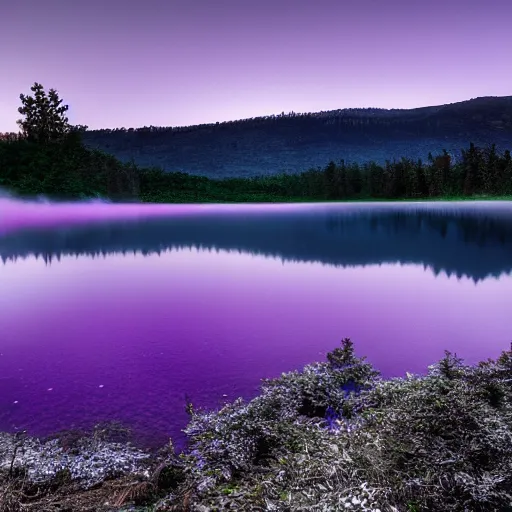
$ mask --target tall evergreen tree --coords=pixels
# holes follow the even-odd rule
[[[479,152],[475,145],[471,141],[469,151],[462,150],[462,164],[464,168],[465,174],[464,188],[463,193],[466,195],[470,195],[481,192],[481,184],[482,180],[481,171]]]
[[[510,150],[506,150],[504,153],[502,165],[503,167],[501,183],[500,192],[503,194],[512,194],[512,158]]]
[[[425,173],[425,169],[423,163],[421,159],[419,159],[416,165],[415,172],[416,176],[415,177],[416,196],[423,198],[428,196],[428,185]]]
[[[495,144],[493,144],[485,150],[485,165],[482,166],[482,170],[483,192],[487,194],[491,194],[495,192],[497,187],[497,183],[499,174],[499,157],[498,157]]]
[[[23,106],[18,108],[18,112],[26,117],[17,121],[25,138],[30,141],[34,142],[43,143],[62,140],[66,134],[70,132],[72,127],[68,124],[68,119],[65,115],[70,106],[61,104],[63,100],[60,99],[56,90],[52,89],[46,94],[42,85],[36,82],[31,88],[34,96],[26,96],[20,93],[20,98]]]
[[[336,165],[334,161],[331,161],[324,170],[325,184],[325,191],[327,198],[331,199],[335,199],[337,197],[336,176]]]

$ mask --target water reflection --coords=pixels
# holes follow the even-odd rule
[[[212,407],[239,396],[254,397],[260,380],[323,358],[345,335],[355,339],[357,353],[364,354],[387,377],[425,371],[427,365],[442,357],[444,349],[454,351],[471,363],[497,355],[509,347],[512,330],[512,276],[512,225],[507,208],[426,208],[419,211],[398,207],[321,207],[195,211],[164,218],[119,219],[91,224],[16,229],[0,237],[0,254],[6,263],[0,266],[0,430],[28,429],[31,433],[43,434],[111,419],[123,420],[152,441],[164,442],[168,434],[178,439],[187,419],[184,406],[186,394],[198,405]],[[439,274],[437,279],[425,266]]]
[[[43,258],[48,263],[65,255],[82,255],[95,256],[122,253],[159,254],[163,251],[190,248],[236,251],[269,257],[277,257],[285,261],[317,262],[340,267],[389,263],[416,264],[430,268],[436,275],[443,271],[449,275],[467,276],[476,281],[492,276],[497,277],[512,270],[512,208],[499,204],[493,207],[478,205],[464,208],[447,205],[401,206],[392,205],[374,206],[331,205],[291,210],[257,209],[235,212],[231,210],[189,211],[187,215],[160,216],[111,221],[76,227],[71,226],[15,231],[0,237],[0,256],[4,263],[32,255]]]

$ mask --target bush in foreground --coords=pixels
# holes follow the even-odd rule
[[[240,399],[215,412],[199,411],[189,404],[188,449],[177,457],[167,448],[149,458],[128,446],[108,445],[96,436],[89,441],[81,438],[70,447],[68,435],[65,442],[27,440],[16,450],[14,436],[5,435],[3,462],[0,466],[0,510],[7,512],[50,510],[54,504],[73,503],[71,510],[115,511],[132,503],[145,504],[144,511],[304,511],[475,512],[512,510],[512,347],[498,358],[469,367],[448,351],[439,363],[429,366],[427,375],[384,380],[370,364],[355,355],[352,342],[344,338],[341,346],[327,355],[327,360],[264,382],[259,396],[246,403]],[[112,448],[123,467],[118,477],[112,473]],[[137,463],[126,474],[125,456]],[[91,469],[94,473],[94,495],[91,491]],[[83,458],[96,461],[90,468]],[[96,453],[90,453],[90,446],[97,446]]]
[[[264,382],[260,396],[246,404],[240,399],[216,412],[191,411],[191,420],[186,430],[190,438],[190,451],[181,456],[188,483],[181,491],[156,506],[156,510],[183,510],[184,499],[192,510],[252,510],[329,511],[334,510],[475,511],[506,510],[512,503],[512,351],[504,352],[497,361],[486,361],[474,367],[465,366],[460,359],[449,353],[423,377],[409,375],[404,379],[385,380],[362,358],[355,357],[351,340],[345,339],[341,347],[328,355],[328,362],[309,365],[302,371],[283,374],[280,378]]]

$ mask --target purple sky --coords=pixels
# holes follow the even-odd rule
[[[512,95],[512,69],[510,65],[512,1],[506,0],[304,0],[150,0],[129,2],[118,0],[20,0],[1,2],[0,27],[0,132],[17,131],[19,93],[29,93],[34,80],[57,89],[69,108],[70,123],[88,125],[91,129],[105,127],[176,126],[243,118],[291,111],[302,112],[351,107],[407,108],[459,101],[479,96]]]

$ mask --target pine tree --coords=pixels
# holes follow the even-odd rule
[[[464,191],[464,195],[471,195],[475,193],[481,193],[482,189],[482,178],[481,151],[471,141],[469,151],[462,151],[462,164],[465,170]]]
[[[330,161],[324,171],[325,185],[325,194],[327,198],[332,199],[337,198],[338,191],[336,185],[336,165],[334,161]]]
[[[18,108],[18,112],[26,117],[24,120],[21,119],[16,122],[20,127],[26,139],[33,142],[44,143],[62,140],[66,134],[70,132],[72,127],[68,123],[68,119],[65,114],[69,107],[68,105],[62,105],[62,100],[60,99],[56,90],[50,89],[47,96],[42,85],[36,82],[31,89],[35,96],[26,96],[20,93],[20,98],[23,106]]]
[[[506,150],[503,157],[503,175],[502,180],[501,193],[506,194],[512,194],[512,158],[510,150]]]
[[[483,191],[487,194],[491,194],[497,191],[497,187],[499,178],[499,157],[497,153],[496,147],[495,143],[485,150],[485,164],[482,169]]]

